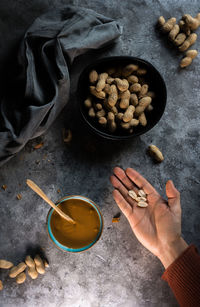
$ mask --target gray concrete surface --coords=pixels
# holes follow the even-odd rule
[[[4,68],[26,29],[36,17],[50,8],[71,3],[90,8],[119,20],[124,27],[124,32],[118,43],[111,49],[96,53],[96,58],[111,55],[131,55],[143,58],[151,62],[162,74],[166,82],[168,93],[167,107],[163,117],[156,127],[146,134],[128,143],[114,145],[98,141],[81,129],[76,114],[76,86],[79,73],[91,60],[91,56],[85,56],[78,59],[73,67],[72,94],[69,105],[46,134],[38,139],[29,142],[21,152],[0,169],[0,186],[7,184],[7,190],[0,189],[0,258],[5,258],[16,263],[23,260],[27,252],[41,248],[51,264],[45,275],[35,280],[28,279],[23,285],[16,285],[14,280],[9,279],[6,272],[0,272],[0,278],[4,283],[4,289],[0,294],[0,306],[38,307],[42,306],[55,307],[129,307],[178,306],[167,284],[160,279],[164,269],[157,259],[141,246],[133,234],[123,215],[119,224],[112,224],[112,218],[118,211],[111,195],[112,190],[108,178],[116,164],[124,168],[133,167],[142,173],[163,195],[166,179],[172,178],[182,195],[183,227],[183,236],[188,243],[195,243],[200,249],[199,168],[199,117],[200,71],[199,56],[189,68],[181,71],[177,68],[181,56],[169,48],[163,40],[154,30],[154,24],[158,16],[162,15],[166,17],[175,16],[179,18],[185,13],[197,14],[199,7],[198,1],[175,1],[142,1],[138,0],[124,1],[97,0],[89,1],[40,0],[30,1],[12,1],[0,0],[0,51],[1,93],[3,92]],[[46,233],[45,220],[49,207],[25,185],[26,177],[36,181],[54,201],[67,194],[81,194],[93,199],[100,207],[104,216],[105,226],[101,240],[89,251],[76,255],[57,250],[50,241]],[[159,165],[155,165],[145,153],[147,146],[152,142],[158,145],[164,153],[165,161]],[[73,141],[70,147],[62,142],[62,129],[65,125],[73,128]],[[40,149],[34,151],[33,146],[42,140],[45,145]],[[22,196],[21,201],[15,198],[19,192]],[[199,39],[196,44],[198,50],[200,46]],[[8,69],[7,76],[11,73]],[[57,193],[58,188],[61,192]]]

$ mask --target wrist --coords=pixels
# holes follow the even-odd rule
[[[162,263],[165,268],[165,269],[177,259],[185,250],[188,246],[188,245],[181,236],[180,238],[173,242],[169,244],[166,244],[160,248],[159,256],[158,257]]]

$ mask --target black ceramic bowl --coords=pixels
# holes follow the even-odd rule
[[[83,71],[80,76],[78,83],[78,96],[80,111],[84,121],[93,133],[107,139],[114,140],[126,140],[145,133],[154,127],[158,122],[163,115],[166,104],[167,95],[165,82],[160,74],[153,66],[153,65],[146,61],[135,57],[127,56],[116,56],[114,57],[109,57],[100,59],[87,66]],[[106,128],[101,127],[97,120],[93,119],[88,116],[88,111],[84,105],[84,101],[89,94],[89,79],[88,77],[91,70],[95,69],[99,73],[103,72],[110,67],[125,66],[129,64],[138,64],[140,68],[144,68],[147,70],[147,74],[145,76],[145,80],[149,85],[149,90],[155,92],[156,97],[152,101],[152,105],[154,109],[150,113],[145,113],[147,118],[147,124],[145,127],[140,125],[134,128],[133,134],[128,134],[129,131],[117,130],[113,133],[108,132]]]

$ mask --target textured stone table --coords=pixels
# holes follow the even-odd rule
[[[120,21],[124,28],[123,35],[113,48],[92,54],[92,59],[112,55],[131,55],[143,58],[151,62],[162,74],[166,82],[168,93],[167,107],[163,117],[156,127],[146,134],[128,143],[114,145],[99,141],[91,137],[79,127],[79,120],[76,114],[76,86],[79,73],[91,59],[91,55],[79,58],[73,67],[72,93],[70,102],[51,128],[45,135],[28,143],[20,153],[0,169],[0,186],[7,184],[7,190],[0,189],[0,258],[6,258],[16,263],[22,261],[27,252],[42,248],[50,262],[50,266],[46,274],[35,280],[29,280],[21,285],[16,285],[14,280],[8,278],[6,272],[0,272],[0,277],[4,282],[4,289],[0,294],[0,306],[49,307],[129,307],[178,306],[167,284],[161,278],[163,267],[156,258],[143,248],[134,236],[124,216],[118,224],[112,224],[112,218],[118,211],[111,195],[112,188],[109,183],[109,177],[115,164],[124,168],[133,167],[140,171],[164,196],[164,187],[167,179],[172,178],[182,195],[183,235],[188,243],[194,242],[200,248],[199,169],[199,124],[200,66],[198,57],[190,67],[181,71],[178,68],[180,57],[174,50],[169,49],[163,39],[154,29],[154,24],[158,16],[163,15],[168,18],[173,15],[179,19],[183,13],[197,14],[199,7],[198,1],[192,1],[188,7],[188,1],[142,1],[138,0],[124,1],[97,0],[91,1],[81,1],[75,0],[70,3],[90,8]],[[62,252],[55,248],[48,237],[45,226],[45,220],[49,207],[25,185],[26,177],[36,181],[54,201],[67,194],[79,194],[87,196],[97,202],[103,213],[105,225],[101,240],[89,251],[76,255]],[[12,1],[0,0],[0,51],[1,95],[4,79],[4,65],[8,63],[11,55],[15,52],[20,39],[27,28],[38,15],[50,8],[69,3],[71,1],[58,0]],[[166,160],[161,164],[156,166],[145,152],[150,142],[158,145],[163,151]],[[62,138],[62,130],[64,126],[73,128],[73,141],[70,147],[64,144]],[[33,146],[41,141],[45,144],[41,149],[34,150]],[[22,199],[17,201],[16,194],[22,194]],[[195,46],[200,50],[199,39]],[[8,70],[7,75],[12,72]],[[58,188],[61,192],[57,193]]]

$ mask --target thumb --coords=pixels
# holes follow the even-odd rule
[[[175,212],[179,212],[181,211],[180,198],[180,194],[178,190],[175,187],[172,181],[173,180],[168,180],[166,184],[166,194],[168,198],[168,204],[171,210]]]

